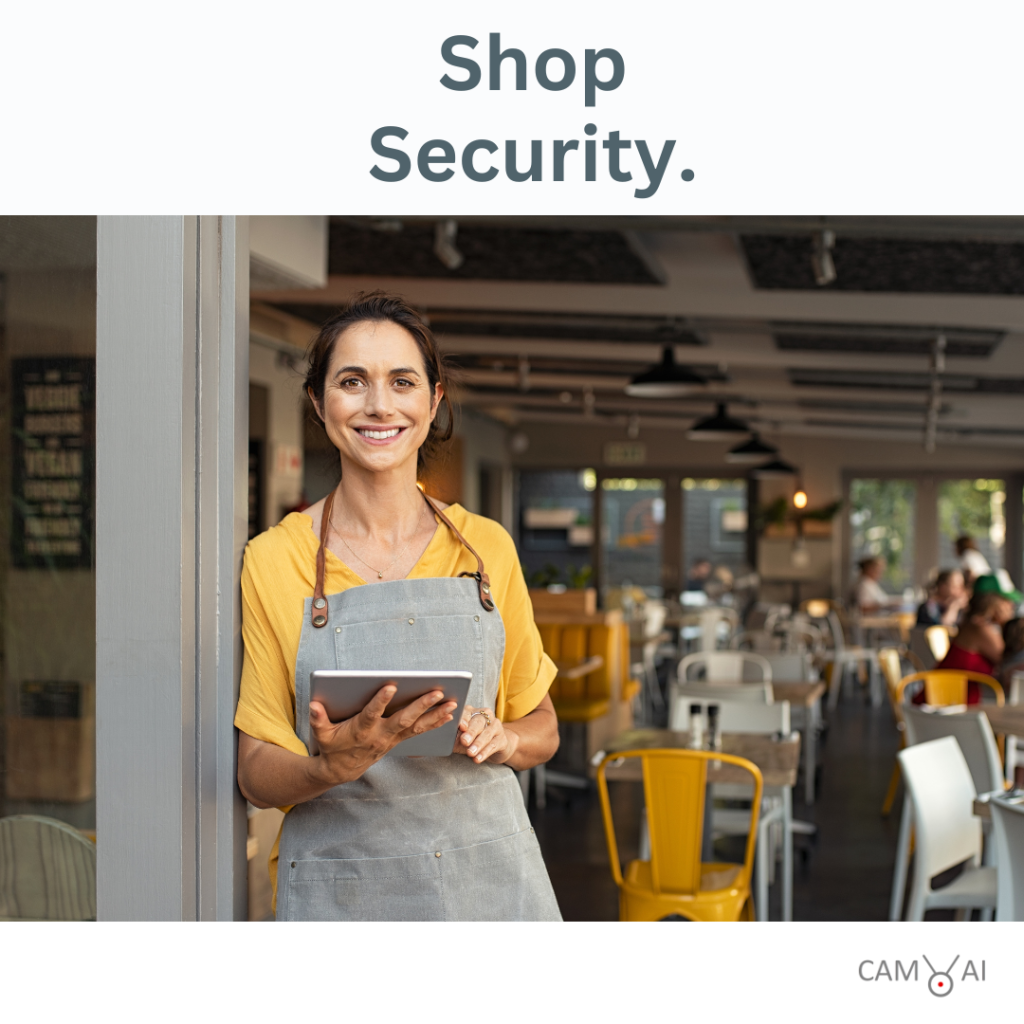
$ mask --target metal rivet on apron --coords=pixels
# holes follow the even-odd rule
[[[316,598],[313,603],[315,608],[323,608],[326,604],[326,600],[323,598]]]
[[[475,615],[474,617],[474,621],[478,622],[480,621],[480,617],[479,615]]]
[[[296,867],[296,862],[294,861],[291,862],[291,867],[294,868]]]
[[[439,851],[434,853],[436,858],[440,858],[442,855],[443,854]]]
[[[327,620],[324,616],[316,616],[313,620],[314,626],[321,626],[325,625]]]
[[[340,633],[342,630],[340,626],[338,627],[336,627],[336,633]]]
[[[411,619],[408,619],[408,623],[411,625],[414,624],[415,620],[413,618],[409,618]]]
[[[530,830],[531,833],[535,833],[533,832],[535,831],[533,827],[531,827]]]
[[[482,589],[485,594],[490,594],[490,587],[485,585]]]

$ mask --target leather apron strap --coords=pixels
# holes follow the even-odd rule
[[[322,512],[320,539],[316,560],[316,579],[312,607],[312,625],[317,628],[322,628],[328,624],[329,606],[324,593],[325,575],[325,555],[330,526],[330,520],[335,494],[333,489],[326,498]],[[433,500],[423,492],[421,492],[431,510],[452,532],[459,541],[474,557],[477,563],[477,572],[463,571],[458,576],[477,579],[481,606],[490,613],[495,607],[491,594],[490,582],[481,557]]]

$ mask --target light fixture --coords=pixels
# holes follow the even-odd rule
[[[464,262],[465,256],[455,245],[458,229],[458,223],[453,218],[448,220],[438,221],[435,227],[434,253],[443,265],[449,270],[457,270]]]
[[[832,253],[835,242],[835,233],[830,230],[823,230],[814,234],[812,256],[811,260],[815,281],[818,286],[825,286],[836,280],[837,275]]]
[[[746,463],[759,462],[763,459],[778,455],[778,449],[762,441],[755,431],[748,440],[730,450],[726,456],[726,461],[732,463]]]
[[[729,416],[726,412],[726,406],[725,402],[718,402],[715,414],[697,421],[689,430],[687,434],[688,439],[700,441],[728,441],[750,433],[750,427],[744,422]]]
[[[795,467],[781,459],[777,458],[750,471],[752,476],[758,479],[779,479],[798,476],[798,471]]]
[[[793,504],[796,509],[801,510],[807,507],[808,501],[808,496],[806,492],[803,488],[802,484],[798,484],[797,488],[793,495]]]
[[[689,369],[676,363],[672,346],[666,346],[663,350],[662,360],[645,371],[635,376],[625,388],[627,394],[634,397],[665,398],[678,397],[692,393],[695,389],[706,385],[706,380]]]

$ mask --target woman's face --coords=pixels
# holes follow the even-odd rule
[[[1001,599],[994,603],[991,615],[991,618],[994,623],[1001,626],[1014,617],[1014,606],[1008,599]]]
[[[883,573],[884,567],[884,563],[880,560],[875,560],[864,566],[864,575],[871,579],[876,581],[880,579]]]
[[[431,389],[420,350],[411,334],[399,325],[389,322],[362,322],[350,326],[336,340],[326,376],[323,407],[317,406],[330,440],[339,451],[343,466],[355,465],[371,472],[385,472],[416,461],[418,450],[425,440],[442,395],[440,383]]]

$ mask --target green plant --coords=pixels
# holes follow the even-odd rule
[[[575,566],[571,564],[566,566],[566,576],[569,581],[569,586],[574,589],[586,589],[590,582],[593,576],[593,568],[589,565],[583,565],[578,571]]]

